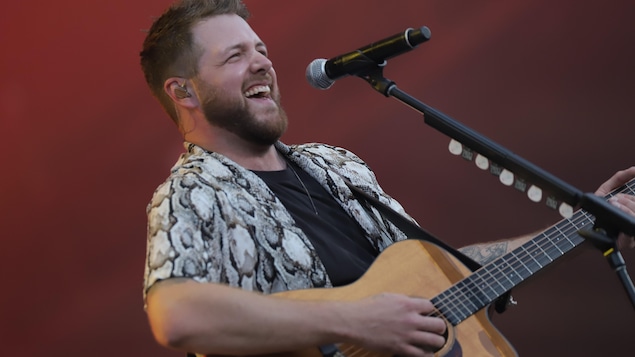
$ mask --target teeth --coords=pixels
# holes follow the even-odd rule
[[[270,88],[268,85],[264,85],[262,86],[257,86],[244,93],[245,96],[247,97],[251,97],[257,94],[261,94],[262,93],[266,94],[270,93]]]

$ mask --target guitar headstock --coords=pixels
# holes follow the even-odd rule
[[[478,168],[484,171],[488,171],[493,175],[497,176],[500,182],[505,186],[512,187],[518,191],[525,193],[530,201],[537,203],[543,201],[543,190],[538,186],[528,183],[522,178],[516,175],[509,170],[501,166],[482,155],[473,151],[473,150],[454,139],[451,139],[448,149],[452,155],[459,156],[468,161],[473,161]],[[572,206],[565,202],[561,202],[555,196],[546,196],[544,201],[547,207],[558,211],[560,215],[566,218],[571,218],[574,211]]]

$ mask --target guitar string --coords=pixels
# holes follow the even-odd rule
[[[448,319],[455,325],[492,301],[497,297],[503,294],[514,286],[513,285],[508,288],[503,287],[500,283],[497,284],[503,288],[499,291],[489,281],[500,279],[500,273],[505,274],[504,268],[497,268],[498,272],[491,269],[485,269],[480,274],[461,283],[456,285],[456,288],[448,291],[450,295],[446,295],[446,299],[438,300],[442,302],[437,304],[441,310],[450,305],[454,307],[447,315]],[[479,287],[482,294],[478,294],[467,295],[465,288],[470,291],[474,291],[475,285]],[[507,266],[518,274],[518,268],[508,263]],[[524,255],[533,254],[525,248]],[[548,264],[544,263],[538,265],[542,267]],[[461,301],[466,301],[466,303],[461,303]],[[525,270],[531,271],[530,268]],[[474,299],[478,300],[477,304]]]
[[[582,241],[575,244],[568,239],[564,239],[559,242],[568,242],[571,246],[567,249],[552,242],[554,236],[564,234],[568,237],[572,233],[579,230],[575,225],[584,221],[588,221],[580,226],[585,226],[592,222],[588,214],[582,210],[578,210],[575,215],[575,218],[564,220],[541,233],[540,238],[532,240],[526,243],[531,243],[529,249],[524,245],[520,247],[521,253],[517,255],[517,259],[527,270],[531,271],[522,261],[523,257],[529,257],[537,263],[541,268],[553,262],[553,253],[557,252],[556,256],[562,255],[579,245]],[[504,262],[503,267],[492,264],[488,265],[489,269],[484,270],[481,274],[485,273],[494,279],[500,286],[500,276],[503,275],[507,280],[511,281],[507,275],[510,269],[519,277],[523,276],[517,272],[518,264],[512,262],[511,264],[504,258],[509,258],[510,253],[498,259]],[[497,291],[489,285],[492,285],[484,279],[488,278],[481,276],[477,276],[473,279],[465,279],[454,286],[460,285],[459,283],[470,280],[467,287],[471,284],[473,288],[479,278],[481,282],[485,282],[495,293]],[[446,303],[454,299],[452,295],[445,298],[441,298],[437,304],[445,306]],[[540,255],[549,259],[549,262],[542,261],[543,264],[537,260],[535,252],[540,250],[543,254],[538,255],[539,259]],[[573,230],[569,227],[563,230],[558,227],[562,224],[568,222],[573,224]],[[626,184],[626,188],[620,192],[633,191],[632,182]],[[550,247],[544,247],[545,242],[551,243]],[[504,290],[500,295],[504,294],[508,289],[501,285]],[[463,291],[459,291],[460,295],[465,295]],[[605,196],[612,197],[615,193]],[[493,273],[491,267],[494,267],[495,271]],[[511,254],[520,249],[515,249]],[[483,302],[475,296],[482,304]],[[521,282],[526,278],[522,278]],[[438,297],[442,295],[441,293]],[[482,307],[486,305],[485,303]]]
[[[457,283],[451,288],[436,297],[438,308],[441,309],[450,303],[454,306],[456,310],[460,310],[454,301],[462,297],[466,297],[465,290],[459,286],[462,285],[473,290],[477,285],[481,286],[485,282],[485,287],[489,287],[495,291],[485,279],[482,275],[486,273],[491,276],[496,277],[496,275],[492,275],[491,270],[491,266],[494,266],[495,261],[488,265],[489,270],[483,270],[478,272],[473,275],[468,277]],[[523,257],[531,257],[539,249],[533,240],[527,243],[533,243],[531,249],[520,249],[525,248],[525,244],[513,251],[522,250],[521,254],[517,255],[522,262]],[[544,241],[547,235],[542,234],[538,241]],[[477,298],[483,307],[486,305],[477,296],[473,296]],[[513,269],[513,265],[506,264]],[[501,295],[508,289],[506,289],[499,295]],[[445,293],[447,297],[442,297]],[[451,291],[453,290],[457,290],[458,287],[459,291]],[[584,217],[579,217],[580,219],[584,219]],[[502,260],[502,257],[497,260]],[[508,253],[504,256],[510,255]]]
[[[560,256],[577,246],[584,240],[579,236],[573,237],[578,240],[577,244],[570,241],[570,239],[560,241],[561,244],[557,244],[553,242],[554,235],[564,235],[568,236],[573,233],[568,227],[563,231],[560,227],[561,224],[557,224],[552,227],[543,233],[542,238],[535,241],[536,244],[532,245],[532,248],[537,248],[532,251],[526,252],[530,255],[534,255],[535,250],[542,250],[544,254],[547,258]],[[573,225],[576,232],[579,230],[576,226],[576,222],[580,226],[586,226],[591,223],[593,223],[592,216],[583,210],[579,210],[580,214],[577,220],[573,219],[567,220]],[[500,280],[500,273],[505,274],[504,267],[494,265],[494,268],[497,270],[493,276],[496,279]],[[628,192],[632,193],[633,189],[630,187],[632,183],[628,183],[622,192]],[[500,259],[516,272],[514,265],[509,263],[506,259]],[[567,247],[563,250],[562,243],[567,241],[573,246]],[[546,241],[551,244],[545,249],[544,242],[546,238],[551,238]],[[609,197],[613,196],[615,192],[606,196]],[[544,265],[546,265],[552,262],[554,260],[548,259],[551,260]],[[581,224],[580,221],[588,221]],[[491,269],[488,274],[492,274]],[[521,259],[519,263],[523,263]]]
[[[583,214],[578,214],[575,220],[575,221],[579,222],[577,223],[583,222],[588,218]],[[543,232],[540,237],[538,237],[534,240],[539,241],[544,241],[544,240],[547,236],[547,232]],[[537,250],[536,248],[533,252],[526,249],[523,250],[526,256],[534,255],[532,254]],[[496,274],[503,271],[501,271],[500,270],[496,273],[492,274],[491,270],[487,272],[487,276],[488,275],[495,278],[497,277],[493,274]],[[546,231],[553,230],[551,231],[555,231],[558,229],[554,229],[559,225],[555,225],[552,230],[551,228]],[[538,248],[548,255],[550,255],[542,248]],[[463,291],[461,290],[458,295],[464,294],[463,293]],[[570,233],[574,232],[569,229],[566,230],[570,232],[568,233]],[[435,313],[431,315],[438,315],[441,313]],[[506,263],[509,267],[513,266],[508,263]],[[451,294],[448,298],[449,298],[453,297],[452,296]],[[474,284],[477,281],[473,281]],[[443,317],[445,316],[441,316],[439,317]],[[507,256],[508,254],[504,255]],[[513,252],[509,252],[512,253],[514,253]],[[565,222],[567,221],[562,221]],[[516,250],[513,251],[515,252]]]
[[[563,254],[563,249],[559,249],[557,245],[552,245],[552,247],[546,250],[542,247],[535,246],[539,249],[543,250],[544,253],[549,256],[553,256],[554,249],[559,252],[557,255]],[[494,276],[494,278],[499,278],[500,273],[505,273],[500,267],[496,267],[497,271],[493,275],[491,269],[488,273],[489,275]],[[584,214],[578,218],[578,224],[581,218],[581,220],[587,219],[589,215],[584,212]],[[533,251],[525,249],[524,254],[526,256],[532,254],[536,249],[533,250]],[[576,244],[570,243],[572,246],[568,248],[564,248],[565,252],[571,249],[576,246]],[[552,234],[559,229],[557,224],[552,230]],[[505,263],[514,270],[514,266],[507,262]],[[565,234],[568,231],[568,233],[572,233],[572,230],[565,230]],[[543,233],[542,240],[548,236]],[[551,261],[544,264],[546,265],[550,263]],[[591,219],[588,219],[589,222],[592,222]],[[563,242],[567,240],[562,240]],[[577,243],[579,244],[581,242],[581,241]],[[577,238],[581,239],[580,237]]]
[[[360,357],[376,356],[381,355],[375,352],[364,349],[355,345],[345,344],[346,347],[339,350],[347,357]],[[350,351],[353,350],[353,352]]]
[[[353,345],[347,345],[347,347],[339,350],[339,351],[347,357],[365,357],[374,355],[375,353]]]
[[[556,244],[546,250],[539,244],[535,244],[531,247],[537,249],[529,250],[525,249],[525,255],[531,254],[535,252],[536,250],[541,249],[547,255],[551,256],[554,249],[561,251]],[[555,231],[550,233],[552,234],[559,229],[561,233],[573,233],[569,230],[564,232],[558,228],[560,224],[554,225],[550,230]],[[549,228],[547,231],[542,233],[542,239],[536,240],[532,240],[531,242],[536,243],[540,243],[540,240],[544,240],[549,232]],[[580,223],[580,220],[584,220],[586,219],[585,215],[578,215],[577,223]],[[502,272],[500,267],[496,267],[499,271],[495,273],[498,273]],[[513,265],[510,265],[509,262],[506,262],[507,265],[513,268]],[[578,211],[584,213],[588,216],[585,211]],[[491,269],[488,274],[492,275]],[[572,223],[576,221],[569,219]],[[629,189],[631,187],[626,187]],[[496,277],[500,275],[496,275]]]

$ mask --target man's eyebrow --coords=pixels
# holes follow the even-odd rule
[[[246,45],[242,43],[238,43],[227,47],[220,51],[221,54],[225,54],[234,50],[239,49],[243,49],[247,46]]]
[[[233,50],[240,49],[238,50],[243,50],[249,47],[249,44],[242,42],[243,43],[238,43],[225,48],[219,53],[224,54],[225,54],[232,51]],[[258,48],[263,47],[267,50],[267,47],[265,43],[261,41],[259,41],[255,43],[255,47]]]

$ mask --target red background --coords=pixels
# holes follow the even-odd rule
[[[283,93],[283,103],[292,121],[284,142],[320,141],[347,147],[362,156],[374,168],[384,188],[401,201],[410,213],[431,232],[454,246],[501,238],[542,228],[560,219],[553,211],[530,201],[467,162],[447,153],[447,137],[425,124],[419,114],[395,100],[383,97],[358,78],[344,78],[327,91],[313,90],[304,79],[305,66],[315,58],[335,56],[412,27],[429,26],[433,38],[414,51],[389,61],[385,74],[403,90],[483,134],[581,190],[589,192],[616,171],[634,164],[632,99],[635,95],[635,3],[631,1],[399,1],[246,1],[253,15],[251,24],[268,45]],[[150,334],[141,300],[145,247],[145,207],[155,187],[162,181],[181,150],[181,140],[171,122],[148,92],[138,66],[138,54],[145,30],[170,1],[35,1],[6,3],[0,15],[1,76],[0,93],[0,153],[3,165],[0,188],[1,233],[0,270],[4,287],[0,296],[0,354],[7,356],[181,356],[156,345]],[[514,292],[520,306],[495,319],[495,323],[523,356],[599,355],[623,357],[632,346],[633,309],[620,284],[598,251],[589,248]],[[635,271],[635,252],[624,251],[629,271]]]

